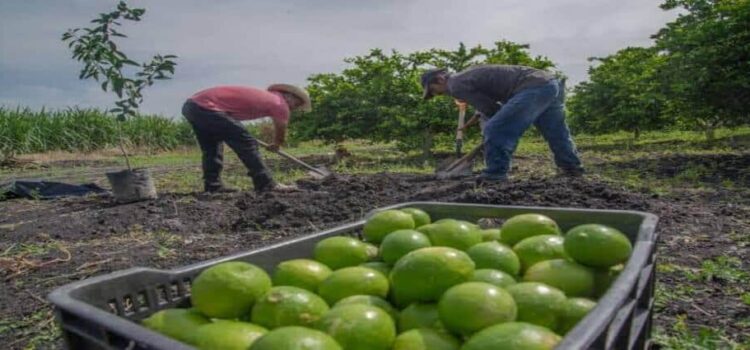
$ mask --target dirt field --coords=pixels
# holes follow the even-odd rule
[[[0,342],[12,348],[21,348],[30,344],[42,348],[58,346],[48,307],[42,298],[57,286],[87,277],[133,266],[173,267],[245,250],[323,229],[360,217],[371,208],[410,200],[432,200],[454,202],[620,209],[648,211],[660,216],[660,265],[680,269],[699,269],[704,261],[721,256],[749,257],[748,244],[738,245],[736,234],[745,242],[750,231],[750,215],[747,198],[733,191],[719,191],[710,196],[686,192],[665,197],[648,192],[628,190],[595,176],[578,179],[530,176],[501,185],[478,188],[469,181],[435,181],[428,175],[382,173],[364,176],[341,175],[324,180],[299,180],[300,192],[281,194],[252,194],[210,195],[191,193],[164,194],[156,201],[115,206],[106,198],[87,198],[40,202],[17,200],[0,203],[0,243],[4,284],[0,284],[0,313],[17,323],[6,325]],[[658,299],[656,319],[657,326],[671,328],[678,316],[693,330],[702,326],[723,329],[729,337],[739,340],[746,339],[750,329],[747,323],[736,322],[750,317],[750,308],[736,297],[731,281],[718,275],[687,281],[683,274],[659,273],[659,283],[668,286],[681,282],[693,286],[689,298],[678,296]],[[657,293],[674,293],[662,288]]]

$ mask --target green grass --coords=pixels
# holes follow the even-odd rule
[[[654,335],[654,340],[661,346],[660,349],[669,350],[737,350],[743,350],[750,348],[750,343],[740,343],[736,342],[727,336],[724,331],[715,328],[703,327],[695,331],[689,329],[685,320],[685,316],[680,316],[675,321],[671,329],[667,330],[661,329],[657,329]]]
[[[686,272],[687,277],[692,280],[695,281],[701,280],[708,281],[718,280],[730,283],[736,283],[748,279],[748,273],[743,270],[741,260],[735,257],[724,256],[720,256],[715,259],[706,260],[702,262],[701,267],[697,272],[687,271]]]
[[[16,348],[20,345],[24,344],[24,349],[28,349],[49,348],[51,344],[58,340],[60,336],[60,331],[57,325],[54,321],[54,315],[50,307],[44,307],[20,320],[6,319],[0,319],[0,335],[14,331],[16,332],[16,339],[12,342],[8,344],[4,344],[6,348]]]
[[[118,143],[118,128],[122,128],[123,135],[130,147],[142,147],[154,150],[169,150],[181,145],[194,145],[194,138],[190,126],[185,122],[152,115],[140,115],[120,123],[112,116],[97,109],[82,109],[74,108],[50,111],[44,109],[37,111],[19,108],[11,109],[0,106],[0,160],[4,156],[31,153],[37,153],[60,150],[88,152],[115,147]]]

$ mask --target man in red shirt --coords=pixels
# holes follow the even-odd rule
[[[240,86],[219,86],[200,91],[189,98],[183,105],[182,113],[192,126],[202,151],[202,161],[204,188],[206,192],[232,192],[236,190],[225,187],[221,179],[221,172],[223,168],[223,143],[227,143],[237,154],[248,170],[256,191],[282,190],[291,188],[274,181],[270,172],[263,162],[258,149],[258,144],[241,123],[241,121],[270,117],[275,128],[274,141],[268,148],[276,151],[284,144],[290,112],[296,110],[311,111],[310,97],[304,89],[289,84],[273,84],[265,90]]]

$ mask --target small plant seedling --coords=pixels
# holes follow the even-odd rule
[[[102,90],[114,92],[119,100],[114,103],[116,107],[109,110],[120,121],[124,121],[128,117],[135,116],[138,108],[143,100],[143,90],[148,86],[153,85],[156,80],[170,79],[174,72],[176,64],[173,60],[177,56],[171,55],[154,55],[150,61],[140,63],[133,60],[120,50],[114,39],[127,37],[116,29],[121,25],[121,20],[140,21],[146,10],[142,8],[130,8],[125,1],[120,1],[114,11],[99,14],[99,17],[91,21],[93,25],[89,27],[70,29],[62,35],[62,41],[66,42],[73,53],[72,58],[84,64],[79,75],[79,79],[93,79],[101,84]],[[118,127],[120,149],[125,159],[128,169],[131,169],[129,160],[123,144],[122,129]]]

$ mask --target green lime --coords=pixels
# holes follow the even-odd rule
[[[387,235],[383,240],[380,247],[382,253],[382,257],[384,262],[391,265],[395,264],[398,259],[410,252],[418,249],[431,246],[429,238],[425,235],[418,231],[412,230],[397,230]]]
[[[252,322],[261,326],[271,329],[286,326],[310,326],[320,318],[329,308],[325,301],[317,295],[304,289],[290,286],[278,286],[272,288],[263,296],[258,300],[252,310],[251,317]]]
[[[557,328],[559,318],[563,305],[567,299],[563,292],[553,287],[537,282],[523,282],[508,287],[507,290],[513,297],[518,309],[518,315],[517,320],[521,322],[526,322],[545,327],[552,330]]]
[[[143,326],[163,334],[167,336],[189,344],[195,344],[194,338],[196,329],[201,326],[210,323],[210,320],[203,315],[196,309],[166,309],[157,312],[142,321]]]
[[[396,322],[399,316],[399,310],[393,307],[390,303],[384,299],[376,296],[368,295],[353,295],[340,300],[332,307],[337,307],[345,305],[358,304],[368,305],[377,307],[388,313],[392,318]]]
[[[389,350],[396,337],[396,330],[392,319],[386,312],[377,307],[359,304],[352,304],[332,308],[318,323],[318,328],[332,336],[345,350]]]
[[[490,241],[499,241],[501,236],[501,230],[499,229],[482,229],[484,230],[480,230],[480,232],[482,236],[483,241],[487,242]]]
[[[611,286],[624,268],[624,265],[620,264],[609,268],[603,269],[597,268],[593,269],[594,273],[594,281],[595,285],[594,290],[593,297],[598,298],[604,295]]]
[[[557,329],[559,334],[566,334],[577,325],[579,321],[583,319],[596,305],[596,302],[585,298],[571,298],[566,300],[563,306],[559,325]]]
[[[428,213],[420,209],[416,208],[405,208],[400,210],[411,215],[415,223],[415,228],[431,223],[431,219]]]
[[[466,253],[459,250],[447,247],[428,247],[413,251],[399,259],[393,268],[390,275],[393,296],[397,305],[403,306],[416,302],[426,302],[437,301],[444,291],[453,286],[467,281],[473,273],[475,264]]]
[[[203,270],[193,282],[191,292],[191,299],[192,305],[205,315],[212,318],[221,318],[234,319],[249,313],[256,300],[271,288],[271,279],[265,271],[254,265],[243,262],[224,262]]]
[[[443,294],[438,304],[438,310],[441,322],[449,330],[457,334],[470,335],[484,328],[498,323],[514,321],[516,317],[517,308],[511,295],[503,289],[484,282],[468,282],[451,287]]]
[[[342,350],[342,347],[331,337],[326,333],[313,329],[296,326],[278,328],[269,332],[254,343],[248,350]]]
[[[376,245],[365,242],[365,246],[366,246],[369,259],[369,261],[377,261],[379,258],[379,249]]]
[[[398,210],[385,210],[376,213],[367,220],[363,228],[363,234],[366,240],[374,244],[378,244],[391,232],[402,229],[415,229],[415,223],[411,214]]]
[[[355,267],[349,267],[334,271],[327,279],[320,284],[318,294],[331,305],[344,298],[355,295],[371,295],[385,298],[388,294],[389,286],[388,279],[381,273],[375,270],[365,267],[357,266]]]
[[[493,241],[491,242],[484,242],[476,245],[468,249],[467,253],[475,263],[477,269],[495,269],[503,271],[514,276],[518,275],[520,268],[520,263],[519,259],[512,249],[498,242]]]
[[[595,224],[588,224],[574,227],[565,234],[565,249],[570,256],[577,262],[584,265],[593,267],[604,268],[626,262],[632,251],[632,245],[628,237],[616,229],[607,226]]]
[[[479,269],[474,271],[474,273],[470,279],[470,281],[479,282],[483,282],[487,283],[503,288],[507,287],[511,285],[516,284],[515,278],[509,274],[503,271],[492,269]]]
[[[553,350],[562,338],[544,327],[522,322],[508,322],[491,326],[482,330],[475,334],[465,342],[461,350],[488,350],[493,349],[532,350]]]
[[[370,260],[372,251],[368,251],[367,245],[363,242],[351,237],[337,236],[324,239],[317,243],[314,249],[314,259],[326,265],[331,269],[336,270],[345,267],[355,266],[361,264]]]
[[[436,303],[412,303],[400,312],[398,322],[398,328],[399,332],[405,332],[412,329],[425,328],[429,328],[441,331],[446,329],[440,320],[438,312],[438,308]]]
[[[198,328],[195,332],[194,338],[196,347],[201,350],[214,350],[218,349],[225,350],[244,350],[249,348],[261,337],[268,332],[265,328],[250,323],[225,320],[218,320],[216,322],[204,325]]]
[[[387,264],[384,262],[373,261],[375,262],[368,262],[360,265],[358,266],[370,268],[379,272],[381,272],[384,276],[388,276],[390,273],[391,267]]]
[[[276,266],[272,279],[274,286],[293,286],[316,292],[319,284],[329,276],[332,272],[329,267],[317,261],[305,259],[296,259],[283,262]]]
[[[441,221],[419,227],[418,230],[428,236],[429,239],[433,246],[441,246],[450,247],[464,251],[477,244],[482,242],[482,235],[478,229],[474,225],[464,221],[452,220]]]
[[[513,248],[521,263],[521,271],[524,271],[536,263],[544,260],[561,259],[569,259],[563,246],[564,238],[559,235],[538,235],[526,238],[517,243]]]
[[[577,263],[561,259],[554,259],[540,262],[530,267],[524,275],[523,280],[527,282],[540,282],[561,290],[569,297],[587,297],[593,294],[594,288],[594,274],[593,270]]]
[[[546,216],[538,214],[521,214],[510,218],[501,226],[501,242],[511,247],[526,238],[537,235],[560,235],[561,231],[556,222]]]
[[[419,329],[412,329],[397,336],[393,345],[392,350],[460,350],[460,341],[451,335],[428,328],[421,328]]]

